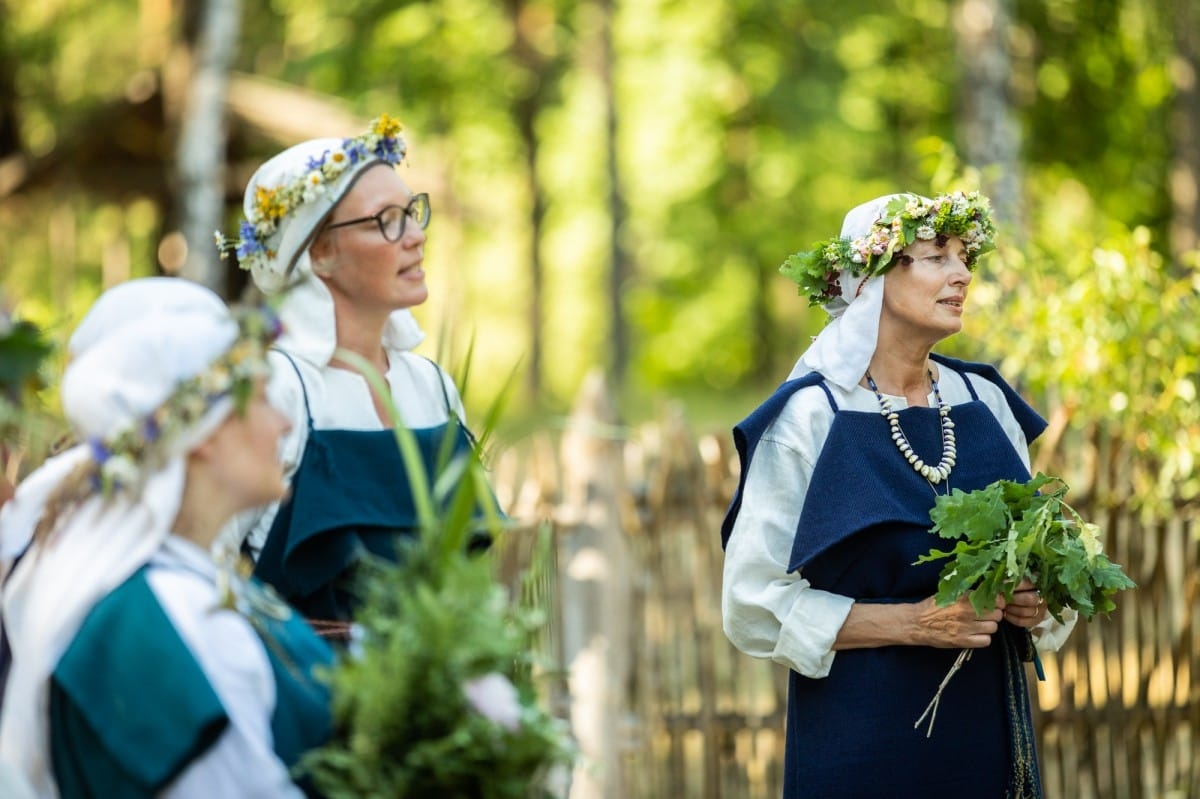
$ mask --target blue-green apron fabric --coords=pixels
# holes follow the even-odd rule
[[[309,434],[302,458],[292,479],[290,496],[279,508],[256,564],[255,575],[276,588],[296,609],[311,619],[350,620],[357,602],[352,581],[354,564],[367,553],[395,560],[397,537],[412,535],[418,527],[413,491],[393,430],[315,429],[306,389],[303,393]],[[475,442],[450,407],[446,396],[448,423],[413,430],[430,485],[444,463],[471,452]],[[475,541],[486,546],[490,539]]]
[[[229,724],[228,715],[204,673],[152,591],[145,566],[95,606],[55,668],[51,681],[50,702],[51,754],[55,777],[62,799],[133,799],[156,795],[217,741]],[[275,677],[276,699],[272,725],[276,753],[288,767],[295,765],[304,752],[325,743],[332,731],[329,692],[316,675],[317,668],[332,665],[332,651],[295,613],[278,603],[288,615],[251,613],[250,621],[263,640]]]

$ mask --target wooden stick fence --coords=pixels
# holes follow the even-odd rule
[[[542,581],[542,595],[552,613],[545,647],[566,677],[550,684],[588,759],[574,774],[571,799],[774,799],[781,794],[786,678],[784,668],[740,654],[724,638],[720,616],[721,553],[718,530],[738,469],[727,431],[697,436],[677,408],[638,430],[617,429],[604,382],[596,376],[587,382],[560,441],[545,432],[497,459],[494,478],[501,500],[515,518],[551,528],[554,539],[553,561]],[[1111,617],[1080,624],[1061,652],[1043,657],[1047,680],[1036,684],[1036,723],[1047,799],[1200,799],[1200,639],[1195,630],[1200,608],[1200,508],[1185,505],[1166,518],[1144,518],[1131,510],[1115,486],[1125,479],[1127,453],[1095,447],[1081,461],[1090,464],[1092,478],[1071,491],[1078,511],[1107,530],[1106,550],[1140,586],[1118,597],[1119,608]],[[517,533],[501,552],[510,575],[527,562],[530,538]]]

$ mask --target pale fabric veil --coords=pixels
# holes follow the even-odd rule
[[[183,494],[187,452],[212,433],[234,407],[231,398],[214,400],[198,423],[168,441],[160,441],[162,461],[132,489],[120,490],[109,498],[94,492],[63,514],[48,533],[35,540],[13,571],[3,589],[4,623],[14,655],[0,722],[0,759],[20,770],[40,798],[56,796],[49,756],[48,702],[50,674],[92,607],[149,560],[169,535]],[[81,440],[107,440],[143,420],[161,405],[181,382],[201,374],[235,342],[238,326],[223,305],[142,316],[106,333],[77,355],[66,369],[61,389],[64,413]]]
[[[843,294],[824,306],[831,319],[795,364],[788,379],[799,377],[814,371],[821,373],[827,380],[845,391],[850,391],[863,378],[877,345],[879,322],[883,301],[885,275],[854,277],[844,270],[837,277]],[[852,240],[866,236],[892,200],[910,195],[893,194],[876,198],[852,209],[845,217],[840,236]]]

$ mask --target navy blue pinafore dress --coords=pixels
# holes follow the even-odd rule
[[[784,799],[876,799],[886,797],[1030,799],[1041,796],[1024,662],[1033,656],[1029,633],[1004,623],[989,647],[975,650],[944,691],[931,737],[915,725],[960,651],[910,645],[838,651],[829,676],[816,680],[791,671],[789,680],[784,786]],[[935,493],[896,450],[887,421],[880,413],[839,409],[818,373],[787,382],[734,431],[742,465],[742,480],[721,531],[726,542],[740,506],[745,477],[759,438],[796,390],[823,389],[836,415],[814,469],[792,548],[789,571],[801,570],[814,587],[865,602],[917,602],[934,594],[942,562],[912,565],[942,540],[928,531]],[[952,487],[970,492],[1000,479],[1027,480],[1030,475],[991,411],[978,397],[968,379],[973,401],[953,406],[950,417],[956,424],[958,460],[949,479]],[[928,462],[937,462],[942,447],[937,408],[912,407],[899,411],[901,426],[917,454]],[[1000,386],[1029,441],[1041,433],[1046,423],[988,366],[935,357],[938,362],[956,371],[979,374]]]
[[[255,576],[272,585],[289,603],[312,621],[349,621],[357,604],[353,583],[353,566],[367,553],[395,561],[398,537],[413,535],[419,526],[408,473],[403,463],[393,430],[315,429],[304,380],[291,356],[287,356],[302,387],[308,428],[307,444],[292,480],[290,495],[279,508],[256,564]],[[432,480],[441,464],[474,448],[474,440],[451,406],[449,395],[444,393],[449,420],[437,426],[413,429],[426,472]],[[471,539],[471,549],[486,548],[491,539],[481,532]]]

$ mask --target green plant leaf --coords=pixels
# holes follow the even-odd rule
[[[1083,522],[1063,500],[1068,487],[1055,477],[1039,474],[1025,482],[1001,480],[969,493],[959,490],[939,496],[931,513],[932,533],[957,542],[951,551],[934,548],[917,559],[916,564],[948,559],[939,576],[935,601],[946,606],[967,595],[976,611],[982,614],[995,608],[997,595],[1010,599],[1023,579],[1031,579],[1055,619],[1061,619],[1063,610],[1073,608],[1086,618],[1115,609],[1114,594],[1136,586],[1101,550],[1098,527]],[[1045,487],[1057,484],[1056,488],[1043,492]]]

